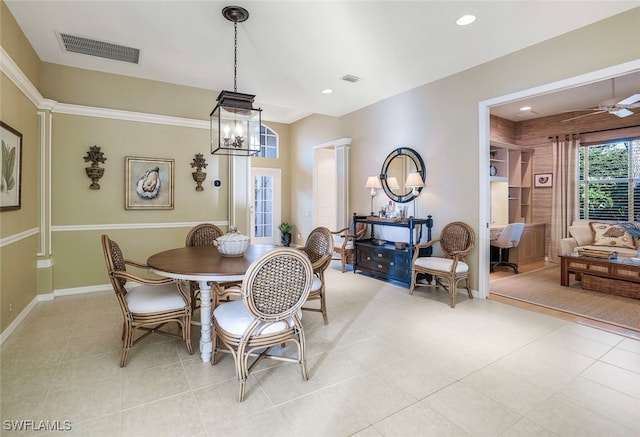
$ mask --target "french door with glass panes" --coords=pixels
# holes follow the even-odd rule
[[[252,243],[257,244],[280,244],[280,236],[278,228],[281,221],[281,170],[269,168],[252,168],[251,173],[252,187],[251,192],[252,197],[251,202],[251,235]]]

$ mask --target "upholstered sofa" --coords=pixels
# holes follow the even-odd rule
[[[590,249],[616,251],[620,257],[636,257],[640,246],[640,241],[632,237],[619,223],[603,221],[575,220],[569,228],[569,232],[571,236],[560,241],[560,253],[565,254],[578,251],[580,249]]]

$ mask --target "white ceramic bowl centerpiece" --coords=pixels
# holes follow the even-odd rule
[[[235,226],[230,226],[227,234],[220,236],[214,240],[214,244],[222,256],[229,257],[240,257],[244,255],[250,243],[250,237],[240,234]]]

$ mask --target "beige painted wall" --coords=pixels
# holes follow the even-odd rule
[[[0,212],[0,238],[4,239],[34,230],[38,225],[38,210],[40,177],[39,166],[39,133],[37,109],[29,99],[2,73],[0,77],[0,119],[22,134],[22,173],[21,210]],[[36,296],[38,276],[36,268],[39,236],[35,234],[0,246],[0,330],[4,330]],[[36,85],[39,80],[39,60],[5,5],[3,1],[0,5],[0,42],[5,50]],[[8,311],[11,304],[12,310]]]
[[[62,103],[124,110],[145,113],[175,116],[200,120],[208,120],[208,116],[216,103],[217,91],[176,85],[166,83],[75,68],[43,62],[42,66],[41,81],[41,92],[45,97]]]
[[[305,118],[291,125],[290,130],[291,157],[290,162],[291,169],[290,188],[291,210],[289,221],[295,225],[295,236],[299,233],[304,241],[314,227],[313,218],[313,166],[314,146],[327,143],[333,140],[345,137],[339,118],[320,115],[314,115]],[[351,185],[357,184],[357,180],[352,179],[350,175]],[[365,160],[361,159],[356,161],[359,164],[365,164]],[[352,158],[351,167],[355,166]]]
[[[39,87],[41,71],[41,63],[39,58],[15,20],[4,2],[0,0],[0,43],[2,47],[11,57],[29,79],[34,86]]]
[[[52,213],[55,272],[53,290],[59,290],[105,284],[104,261],[99,246],[99,233],[106,232],[120,243],[126,256],[143,261],[152,253],[184,244],[184,236],[193,223],[208,221],[225,223],[228,217],[228,195],[231,184],[228,175],[228,162],[226,157],[209,155],[209,130],[203,129],[63,114],[56,114],[54,109],[53,126],[53,142],[55,149],[52,160],[52,182],[53,202]],[[125,174],[125,156],[174,159],[175,163],[174,193],[175,205],[173,210],[126,211],[124,204]],[[99,145],[106,156],[105,175],[100,181],[101,190],[90,190],[82,159],[91,145]],[[267,122],[279,135],[282,152],[278,160],[252,158],[252,165],[283,168],[283,186],[289,187],[289,156],[287,152],[288,126]],[[190,163],[196,153],[202,153],[207,161],[207,180],[203,183],[204,191],[196,193]],[[154,223],[168,226],[160,232],[156,229],[121,229],[133,224],[145,224]],[[86,227],[86,225],[96,225],[105,229],[115,226],[119,229],[97,232],[92,229],[67,230],[66,226]],[[283,197],[283,217],[289,215],[289,192],[285,191]],[[210,183],[214,178],[222,179],[222,188],[213,188]],[[118,77],[125,85],[128,78]],[[82,72],[75,71],[73,76],[77,78]],[[129,107],[123,99],[121,106]],[[116,239],[115,234],[121,235],[121,240]]]
[[[58,290],[104,283],[105,275],[90,275],[97,270],[104,270],[104,259],[99,249],[99,237],[84,241],[85,236],[94,236],[92,230],[59,231],[61,226],[73,226],[100,225],[104,227],[154,223],[173,224],[210,221],[226,223],[229,182],[227,175],[227,159],[209,154],[209,135],[208,130],[54,113],[53,122],[52,190],[53,257],[55,265],[54,289]],[[170,159],[174,161],[174,210],[125,210],[125,156]],[[134,246],[141,255],[151,254],[151,246],[167,249],[183,243],[187,230],[186,226],[181,230],[163,229],[168,237],[156,239],[151,235],[158,235],[157,230],[131,229],[124,233],[121,244]],[[84,171],[88,165],[83,159],[91,145],[100,146],[108,161],[100,165],[106,169],[100,182],[100,190],[89,190],[90,181]],[[204,191],[197,192],[191,174],[191,163],[196,153],[202,153],[207,161],[207,180],[203,183]],[[215,176],[223,181],[223,188],[213,188],[210,183]]]

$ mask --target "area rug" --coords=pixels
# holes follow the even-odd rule
[[[496,280],[490,283],[490,293],[561,311],[633,330],[640,331],[640,299],[627,298],[600,292],[582,289],[579,282],[575,281],[572,274],[570,286],[560,286],[560,266],[553,266],[539,270]]]

